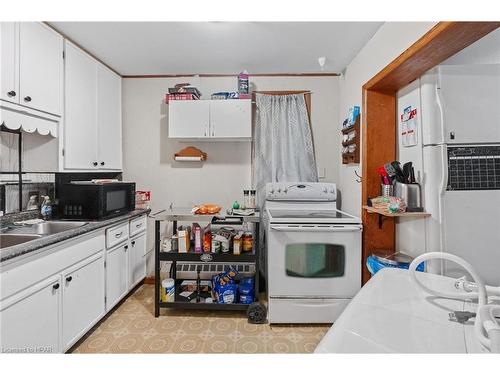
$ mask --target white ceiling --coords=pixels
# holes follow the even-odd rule
[[[237,73],[245,69],[252,73],[287,73],[322,72],[317,59],[322,56],[327,57],[323,72],[341,72],[363,46],[374,34],[382,23],[378,22],[182,22],[51,22],[52,25],[123,75],[180,74],[230,74]]]

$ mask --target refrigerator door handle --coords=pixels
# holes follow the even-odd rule
[[[441,168],[442,172],[441,175],[442,177],[440,187],[440,192],[439,192],[441,196],[445,196],[444,195],[447,189],[448,177],[448,166],[447,149],[446,145],[442,145],[440,146],[441,150],[441,164],[442,162]]]
[[[444,112],[440,94],[441,86],[441,71],[439,67],[438,66],[437,82],[435,86],[436,96],[436,102],[439,112],[439,118],[440,124],[439,124],[441,132],[441,142],[446,143],[445,129],[444,118]]]

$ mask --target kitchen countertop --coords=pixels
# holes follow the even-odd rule
[[[153,220],[170,221],[211,221],[213,217],[232,218],[242,218],[244,222],[260,222],[260,216],[259,212],[249,216],[233,215],[229,215],[226,213],[226,209],[222,208],[220,212],[216,214],[195,214],[191,212],[192,207],[175,207],[159,211],[152,214],[150,216]]]
[[[150,213],[150,209],[138,209],[130,212],[126,214],[105,220],[99,221],[91,221],[87,224],[76,228],[53,234],[44,236],[21,244],[9,247],[4,249],[0,249],[0,263],[28,253],[34,252],[43,248],[87,233],[105,227],[124,221],[137,216]]]

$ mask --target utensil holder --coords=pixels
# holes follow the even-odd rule
[[[394,190],[393,185],[389,185],[381,184],[381,195],[385,197],[393,196],[394,192]]]

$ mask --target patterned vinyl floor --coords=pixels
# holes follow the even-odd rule
[[[154,292],[154,285],[144,285],[139,288],[80,342],[78,346],[73,349],[73,353],[308,353],[312,352],[331,325],[259,325],[249,324],[243,312],[211,312],[162,309],[160,318],[154,318],[153,298]]]

